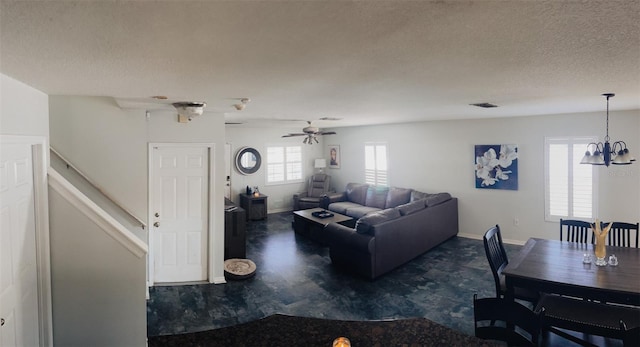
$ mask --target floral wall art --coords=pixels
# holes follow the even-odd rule
[[[489,189],[518,190],[518,145],[506,144],[501,145],[475,145],[475,182],[476,188]]]

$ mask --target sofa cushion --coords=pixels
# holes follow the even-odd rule
[[[347,200],[361,205],[365,205],[366,197],[368,186],[367,184],[352,183],[348,183],[346,187],[346,192]]]
[[[391,220],[395,219],[400,217],[400,213],[398,209],[392,209],[387,209],[369,214],[359,219],[356,224],[356,232],[363,234],[366,234],[370,232],[373,226]]]
[[[436,194],[430,194],[426,199],[426,206],[429,207],[434,206],[449,200],[453,197],[448,193],[438,193]]]
[[[351,208],[363,207],[362,206],[362,205],[352,202],[345,201],[341,202],[337,202],[329,204],[327,208],[328,210],[339,213],[345,215],[347,215],[347,210]]]
[[[376,207],[362,206],[357,205],[359,206],[355,206],[349,207],[347,208],[345,214],[355,219],[358,219],[362,217],[371,213],[377,212],[383,210],[381,209]]]
[[[409,202],[411,197],[411,189],[392,187],[388,191],[384,209],[385,208],[390,208],[398,206]]]
[[[367,190],[366,195],[365,206],[374,207],[381,209],[384,209],[389,189],[388,187],[369,186]]]
[[[402,216],[408,215],[414,213],[423,209],[426,208],[425,200],[417,200],[398,206],[397,208]]]
[[[423,199],[427,198],[430,194],[414,190],[413,189],[411,193],[411,197],[410,201],[422,200]]]

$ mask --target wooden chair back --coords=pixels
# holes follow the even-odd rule
[[[635,327],[630,329],[628,329],[624,321],[620,320],[620,328],[622,332],[623,347],[635,347],[640,346],[640,326]]]
[[[623,247],[632,247],[639,248],[639,227],[640,223],[633,224],[629,223],[621,222],[613,222],[612,226],[607,236],[609,245]],[[603,223],[603,225],[608,225],[608,223]]]
[[[486,256],[490,266],[493,275],[496,288],[496,297],[501,297],[504,295],[501,284],[501,274],[503,270],[508,264],[508,258],[503,243],[499,226],[497,225],[492,227],[485,232],[483,239]]]
[[[475,336],[483,339],[504,341],[510,346],[537,346],[541,329],[541,318],[545,311],[537,313],[516,301],[500,298],[486,298],[478,299],[476,294],[474,294],[474,320]]]
[[[594,243],[594,235],[590,223],[585,221],[577,220],[570,220],[560,219],[560,241],[564,241],[580,243]]]

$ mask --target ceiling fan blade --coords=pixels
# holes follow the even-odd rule
[[[326,132],[319,132],[316,134],[321,135],[330,135],[337,134],[337,133],[333,131],[330,131]]]
[[[284,137],[288,137],[301,136],[305,136],[308,134],[302,133],[291,133],[289,134],[281,136]]]

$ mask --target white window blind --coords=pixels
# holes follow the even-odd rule
[[[387,144],[378,144],[372,143],[370,144],[365,144],[365,183],[380,186],[388,186],[387,161]]]
[[[301,182],[303,177],[302,166],[302,146],[271,146],[267,148],[267,176],[266,174],[267,184],[290,183]]]
[[[597,214],[595,202],[597,194],[595,182],[597,170],[592,166],[579,163],[584,155],[588,143],[596,141],[592,138],[545,138],[545,220],[550,221],[557,221],[562,218],[592,219]]]

